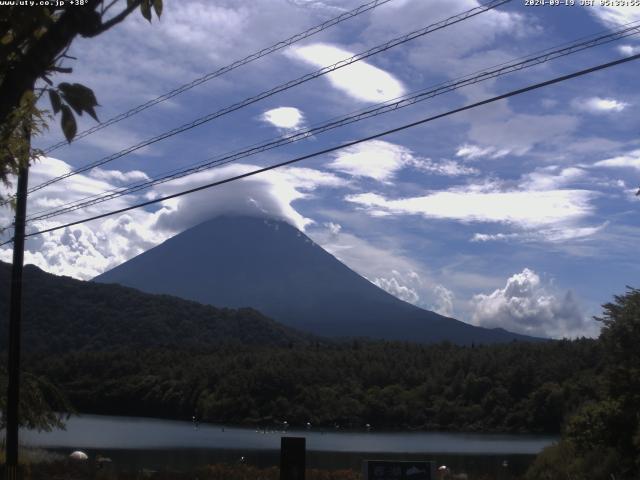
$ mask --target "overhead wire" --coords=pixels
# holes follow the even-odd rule
[[[109,190],[29,215],[27,220],[31,222],[48,219],[101,203],[179,178],[233,162],[259,153],[302,140],[321,133],[369,118],[391,112],[464,87],[538,65],[623,38],[640,33],[640,20],[628,24],[620,30],[604,34],[598,34],[582,38],[578,41],[563,44],[558,47],[548,49],[522,57],[446,82],[361,110],[349,115],[335,118],[307,129],[251,145],[235,151],[215,156],[185,168],[171,170],[152,179]]]
[[[242,58],[193,80],[159,96],[115,116],[75,135],[74,141],[78,140],[139,113],[153,106],[168,100],[195,87],[268,55],[290,46],[334,26],[387,3],[393,0],[373,0],[341,14],[322,23]],[[47,154],[63,146],[68,145],[68,142],[63,140],[43,149],[43,153]]]
[[[147,201],[87,218],[26,234],[25,237],[31,237],[48,233],[80,224],[140,208],[207,189],[215,187],[299,162],[305,160],[326,154],[379,138],[411,128],[442,118],[521,94],[609,68],[640,59],[640,54],[635,54],[627,57],[598,65],[521,88],[432,116],[362,138],[271,165],[238,175]],[[11,243],[12,239],[0,244],[2,246]]]
[[[46,181],[29,189],[28,194],[32,193],[62,180],[105,164],[157,142],[189,130],[222,116],[321,76],[352,64],[369,57],[451,25],[458,23],[507,3],[513,0],[493,0],[485,4],[470,9],[441,21],[403,35],[360,53],[280,85],[217,111],[204,116],[108,156]],[[9,197],[5,201],[0,202],[0,206],[9,203],[13,197]]]

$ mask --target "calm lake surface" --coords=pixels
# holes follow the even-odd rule
[[[78,449],[110,456],[114,461],[141,468],[184,468],[218,462],[234,463],[244,456],[247,462],[260,466],[278,465],[280,440],[283,435],[306,437],[307,463],[310,468],[359,468],[363,459],[397,458],[434,460],[468,472],[490,473],[501,467],[517,473],[526,468],[536,454],[557,438],[546,436],[420,432],[339,432],[319,429],[303,430],[291,429],[287,432],[258,432],[252,429],[203,424],[197,428],[190,422],[141,418],[83,415],[70,418],[65,431],[59,430],[47,433],[21,432],[21,443],[64,452]],[[508,467],[502,467],[504,459],[508,461]]]

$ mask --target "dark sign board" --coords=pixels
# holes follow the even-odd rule
[[[363,463],[363,472],[364,480],[435,480],[435,463],[427,461],[394,461],[372,460],[365,460]]]

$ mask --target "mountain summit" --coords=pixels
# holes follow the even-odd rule
[[[219,307],[252,307],[287,325],[319,335],[333,337],[364,337],[392,340],[405,340],[428,343],[446,340],[459,344],[504,342],[516,339],[532,339],[500,329],[479,328],[417,307],[390,295],[350,269],[295,228],[283,221],[246,217],[218,217],[187,230],[142,254],[95,278],[96,282],[117,283],[151,293],[168,294]]]

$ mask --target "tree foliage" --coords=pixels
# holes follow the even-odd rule
[[[20,400],[19,408],[20,412],[20,426],[30,429],[34,429],[42,431],[49,431],[55,428],[64,428],[64,421],[74,410],[64,394],[52,383],[46,378],[27,372],[23,372],[21,377]],[[7,388],[7,372],[3,368],[0,372],[0,391],[4,392]],[[0,399],[0,412],[6,412],[6,396],[2,395]],[[5,429],[5,418],[3,414],[0,420],[0,428]]]
[[[558,433],[565,419],[579,407],[586,395],[592,398],[601,357],[595,340],[572,341],[537,343],[515,342],[511,344],[469,347],[441,344],[426,346],[395,342],[299,343],[286,346],[257,346],[225,345],[204,349],[186,349],[178,345],[150,349],[110,348],[100,352],[86,351],[31,356],[29,368],[57,382],[79,411],[91,413],[150,416],[188,419],[194,414],[206,421],[249,425],[276,426],[285,419],[292,425],[301,426],[309,422],[320,428],[350,427],[363,428],[368,422],[376,428]]]
[[[597,318],[603,325],[599,339],[603,358],[603,369],[600,377],[602,388],[596,391],[597,395],[591,398],[568,420],[560,443],[544,452],[538,459],[529,473],[528,478],[534,480],[552,478],[560,480],[576,478],[629,480],[640,478],[640,349],[640,289],[629,288],[626,294],[614,296],[614,301],[603,305],[603,316]],[[553,460],[559,452],[569,452],[561,462]]]
[[[132,12],[138,8],[146,19],[152,21],[152,9],[159,18],[162,12],[162,0],[86,0],[80,5],[60,1],[61,6],[54,6],[55,2],[38,2],[32,6],[20,5],[4,6],[0,11],[0,180],[8,184],[10,176],[16,174],[20,167],[41,153],[30,149],[28,134],[35,135],[45,127],[49,118],[44,111],[37,106],[38,101],[43,95],[47,95],[54,115],[60,114],[60,123],[66,139],[70,142],[78,131],[74,114],[81,115],[85,112],[97,120],[95,109],[98,103],[92,89],[78,83],[61,82],[54,86],[53,75],[71,73],[72,69],[64,63],[75,58],[67,55],[72,41],[79,36],[87,38],[95,37],[121,22]],[[39,3],[52,4],[44,7]]]

